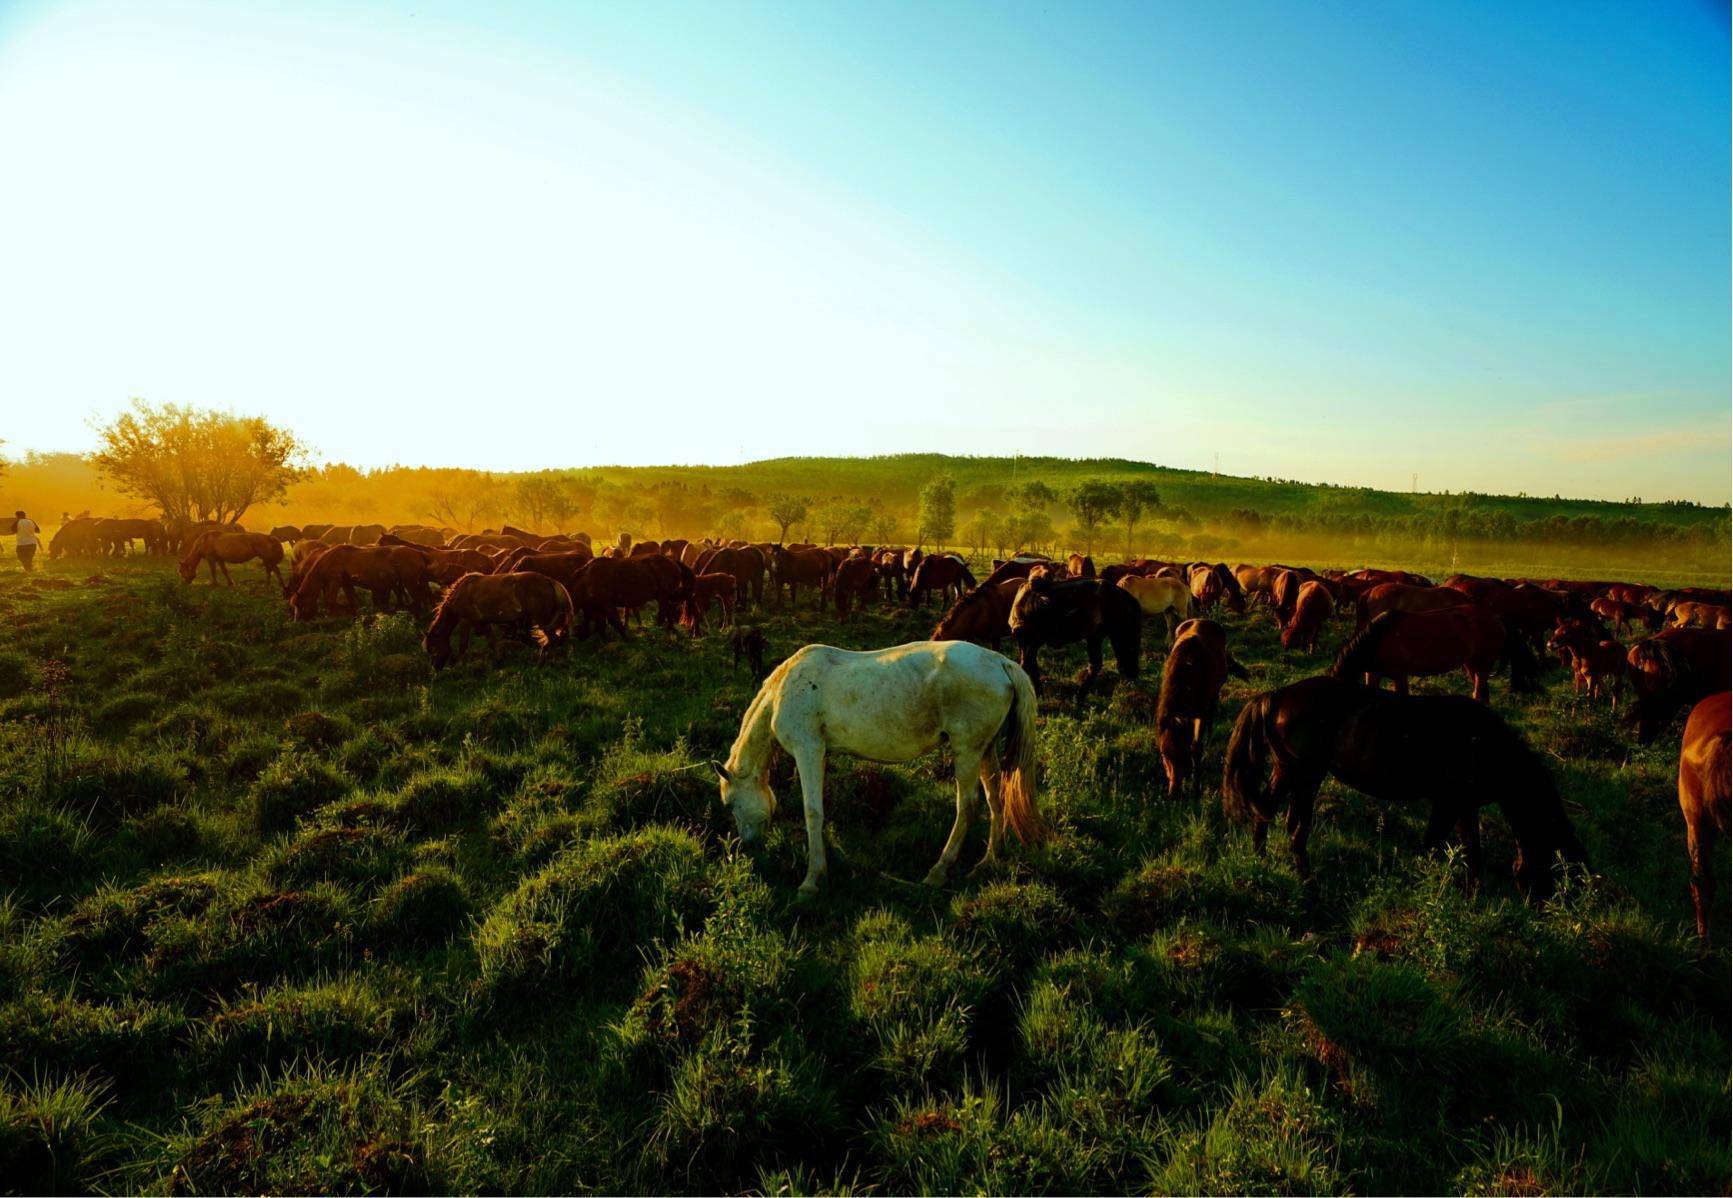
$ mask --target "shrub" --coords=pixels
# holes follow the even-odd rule
[[[474,935],[483,985],[495,995],[523,995],[589,987],[647,946],[697,924],[711,910],[710,868],[697,841],[688,833],[656,826],[626,835],[595,839],[570,847],[500,901]]]

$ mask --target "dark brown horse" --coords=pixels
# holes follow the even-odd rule
[[[1211,565],[1200,563],[1192,566],[1187,574],[1192,593],[1196,610],[1207,614],[1223,597],[1222,581]]]
[[[796,605],[799,587],[803,585],[813,587],[817,592],[817,603],[821,608],[835,569],[835,558],[820,548],[789,548],[773,546],[769,573],[776,602],[780,605],[783,587],[787,589],[790,606]]]
[[[1359,592],[1355,602],[1357,629],[1365,627],[1370,621],[1386,611],[1403,612],[1433,611],[1466,606],[1473,602],[1465,594],[1450,588],[1414,585],[1398,582],[1375,583]]]
[[[965,640],[997,650],[1004,638],[1011,635],[1009,616],[1016,595],[1026,582],[1022,577],[1010,577],[996,582],[984,582],[968,591],[947,610],[931,633],[930,640]]]
[[[494,628],[506,627],[515,635],[539,645],[543,657],[549,649],[568,640],[574,615],[573,601],[564,585],[542,574],[524,572],[501,575],[468,574],[457,580],[444,594],[422,639],[435,670],[443,669],[449,662],[463,659],[475,628],[481,627],[489,642],[490,651],[495,651]],[[458,642],[454,652],[452,642],[455,634]]]
[[[1534,687],[1535,662],[1521,639],[1509,635],[1499,617],[1473,604],[1434,611],[1409,613],[1387,612],[1378,616],[1343,645],[1329,673],[1335,678],[1363,677],[1373,687],[1381,677],[1390,677],[1398,694],[1407,695],[1409,677],[1441,674],[1460,667],[1466,671],[1475,700],[1490,702],[1489,676],[1500,661],[1510,664],[1513,690],[1524,691]]]
[[[720,572],[695,575],[693,585],[693,596],[691,608],[691,625],[695,631],[701,630],[712,604],[719,604],[721,611],[720,627],[727,627],[733,624],[739,591],[737,580],[732,574]]]
[[[857,610],[864,607],[876,591],[878,579],[876,570],[870,558],[864,555],[851,555],[837,565],[833,576],[832,587],[838,622],[845,622],[849,619],[851,608]]]
[[[394,533],[386,533],[379,541],[380,546],[388,547],[395,546],[409,549],[419,554],[425,563],[429,580],[441,586],[449,586],[465,574],[473,572],[486,573],[495,572],[496,564],[493,558],[480,550],[435,548],[424,543],[409,541]]]
[[[1627,720],[1634,722],[1639,743],[1648,744],[1668,725],[1680,709],[1729,688],[1733,638],[1727,630],[1684,629],[1671,628],[1636,642],[1627,653],[1628,672],[1636,698],[1627,713]]]
[[[1730,741],[1733,737],[1733,716],[1729,692],[1723,691],[1699,701],[1689,714],[1683,735],[1678,774],[1678,798],[1686,826],[1691,892],[1698,935],[1704,945],[1710,940],[1709,925],[1713,891],[1712,872],[1712,846],[1714,839],[1726,839],[1729,830],[1730,772]]]
[[[754,546],[720,548],[700,557],[692,567],[695,574],[724,573],[732,575],[736,581],[737,598],[742,601],[749,597],[755,602],[762,602],[767,568],[764,553]]]
[[[1316,649],[1322,628],[1334,611],[1334,604],[1326,583],[1313,578],[1302,583],[1291,614],[1281,633],[1281,643],[1286,648],[1298,648],[1309,653]]]
[[[927,597],[936,591],[942,601],[951,598],[953,593],[960,597],[965,590],[976,586],[976,580],[961,558],[948,554],[935,553],[923,557],[910,578],[907,600],[910,607],[924,606]]]
[[[1537,901],[1552,893],[1554,859],[1583,863],[1585,855],[1546,767],[1502,718],[1485,705],[1462,696],[1396,696],[1341,678],[1315,677],[1256,696],[1242,710],[1231,733],[1224,766],[1223,807],[1230,820],[1253,823],[1254,845],[1262,853],[1269,824],[1284,805],[1288,806],[1287,829],[1298,873],[1307,880],[1313,875],[1306,849],[1317,792],[1326,775],[1381,801],[1425,799],[1432,805],[1424,842],[1428,851],[1442,846],[1454,827],[1473,877],[1481,873],[1479,809],[1490,802],[1499,805],[1520,848],[1512,869],[1519,887]]]
[[[658,602],[661,621],[670,625],[678,604],[686,604],[690,619],[691,570],[672,559],[655,555],[634,558],[596,557],[576,573],[570,588],[573,602],[585,618],[585,635],[592,628],[613,627],[624,640],[628,633],[620,612],[635,613],[652,600]]]
[[[371,593],[376,609],[385,610],[394,599],[407,603],[419,618],[431,601],[427,568],[422,556],[414,549],[401,546],[358,546],[334,544],[314,558],[300,583],[288,597],[294,618],[305,621],[317,615],[321,600],[335,607],[336,593],[342,591],[352,612],[358,610],[354,589],[359,586]]]
[[[1085,696],[1101,670],[1103,639],[1112,644],[1121,677],[1136,679],[1140,668],[1142,609],[1137,599],[1121,587],[1094,579],[1058,580],[1033,578],[1016,593],[1009,618],[1010,630],[1019,647],[1019,660],[1038,692],[1043,684],[1038,661],[1039,648],[1084,641],[1089,656],[1089,669],[1079,690],[1079,700]]]
[[[1226,633],[1221,625],[1210,619],[1189,619],[1180,625],[1164,666],[1156,716],[1157,743],[1167,776],[1169,797],[1180,798],[1188,781],[1201,784],[1201,770],[1205,744],[1214,722],[1222,688],[1229,674],[1245,679],[1248,673],[1228,654]]]

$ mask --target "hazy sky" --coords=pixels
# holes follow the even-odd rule
[[[1612,497],[1729,499],[1729,83],[1726,8],[1709,3],[1223,3],[1218,0],[1048,3],[616,3],[0,0],[0,432],[8,451],[89,447],[89,422],[138,397],[268,414],[292,426],[331,460],[527,467],[916,450],[1110,455],[1314,480]]]

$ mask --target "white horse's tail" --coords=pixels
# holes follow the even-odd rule
[[[1007,735],[1002,755],[999,781],[1001,809],[1007,827],[1023,843],[1032,843],[1045,838],[1049,831],[1036,805],[1036,718],[1038,701],[1028,674],[1016,663],[1006,660],[1004,669],[1013,687],[1012,703],[1005,722]]]

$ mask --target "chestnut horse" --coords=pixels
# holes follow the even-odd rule
[[[1616,713],[1626,673],[1626,651],[1619,642],[1602,636],[1602,630],[1587,621],[1576,618],[1568,618],[1559,622],[1547,644],[1547,652],[1555,656],[1573,672],[1573,694],[1587,693],[1592,701],[1610,690],[1612,708]],[[1611,680],[1603,687],[1603,679]]]
[[[335,606],[335,593],[341,589],[352,612],[358,610],[354,591],[357,584],[371,592],[375,607],[384,610],[394,597],[407,602],[419,618],[430,601],[427,566],[416,549],[401,546],[357,546],[332,544],[314,559],[296,589],[288,597],[294,618],[305,621],[317,615],[321,599]]]
[[[1441,847],[1452,827],[1460,838],[1471,874],[1480,877],[1479,809],[1490,802],[1500,806],[1519,847],[1513,870],[1519,888],[1536,901],[1551,894],[1554,858],[1583,863],[1586,858],[1546,766],[1491,707],[1459,695],[1398,696],[1340,678],[1315,677],[1256,696],[1241,711],[1228,742],[1222,788],[1224,813],[1234,822],[1252,822],[1254,847],[1262,854],[1269,824],[1284,804],[1289,806],[1287,829],[1297,872],[1308,881],[1313,876],[1306,850],[1317,792],[1326,775],[1381,801],[1423,798],[1432,804],[1424,842],[1427,850]]]
[[[851,609],[863,609],[876,590],[878,581],[877,571],[871,559],[863,555],[851,555],[837,565],[833,576],[832,587],[838,622],[847,622]]]
[[[1590,608],[1592,614],[1611,623],[1618,634],[1623,635],[1635,626],[1653,630],[1659,627],[1659,614],[1642,604],[1604,596],[1591,601]]]
[[[971,589],[948,609],[930,634],[932,640],[963,640],[997,649],[1004,638],[1011,635],[1009,616],[1016,594],[1025,584],[1025,579],[1011,576],[998,582],[984,582]]]
[[[1188,578],[1196,610],[1202,613],[1208,613],[1223,597],[1223,582],[1214,567],[1207,564],[1199,563],[1190,568]]]
[[[605,626],[612,626],[624,640],[628,633],[620,613],[622,609],[635,613],[652,600],[658,601],[661,623],[671,624],[675,603],[685,603],[687,618],[691,619],[692,571],[667,556],[648,555],[634,558],[596,557],[575,573],[570,589],[574,605],[584,614],[586,635],[591,627],[605,631]]]
[[[404,539],[400,534],[388,533],[380,538],[378,544],[385,547],[396,546],[410,549],[420,555],[426,567],[429,580],[441,586],[449,586],[468,572],[495,573],[495,560],[478,549],[446,549]]]
[[[780,546],[772,546],[769,572],[776,603],[780,606],[783,587],[787,587],[790,606],[796,605],[799,585],[816,587],[818,607],[822,607],[836,564],[834,558],[822,549],[814,548],[793,549]]]
[[[1374,618],[1386,611],[1405,612],[1431,611],[1466,606],[1473,602],[1465,594],[1450,588],[1414,585],[1398,582],[1376,583],[1359,593],[1355,603],[1357,629],[1363,628]]]
[[[1015,594],[1008,623],[1019,648],[1021,664],[1038,692],[1042,684],[1037,652],[1041,647],[1085,641],[1090,666],[1078,693],[1080,702],[1092,686],[1102,667],[1102,641],[1111,641],[1121,677],[1135,679],[1140,669],[1142,609],[1135,598],[1120,586],[1103,583],[1097,579],[1054,580],[1031,579]]]
[[[959,598],[967,589],[976,586],[976,580],[961,558],[948,554],[934,553],[924,557],[915,568],[909,580],[907,600],[910,608],[925,606],[927,596],[936,591],[942,601],[950,598],[953,590]]]
[[[1281,632],[1281,642],[1284,648],[1298,648],[1307,652],[1315,652],[1322,627],[1334,612],[1334,604],[1327,586],[1324,582],[1315,579],[1302,582],[1290,617]]]
[[[1709,920],[1712,897],[1712,840],[1729,835],[1730,747],[1733,731],[1729,691],[1722,691],[1697,702],[1687,720],[1682,740],[1678,774],[1678,798],[1685,822],[1690,873],[1690,887],[1699,939],[1706,945],[1710,940]]]
[[[533,638],[543,658],[551,647],[568,641],[575,611],[571,597],[564,585],[542,574],[522,572],[500,575],[466,574],[446,590],[424,635],[423,644],[436,671],[444,668],[449,662],[462,659],[467,652],[474,629],[480,626],[488,639],[490,652],[497,651],[493,629],[507,625],[516,637]],[[454,652],[452,642],[455,633],[459,641]]]
[[[1727,630],[1684,629],[1671,628],[1636,642],[1627,652],[1628,671],[1636,697],[1627,713],[1627,721],[1634,723],[1638,741],[1648,745],[1682,707],[1730,688],[1730,655],[1733,651],[1733,638]]]
[[[275,579],[279,588],[286,586],[278,567],[284,556],[282,543],[265,534],[210,529],[202,533],[193,540],[179,564],[179,574],[189,584],[195,579],[201,561],[209,565],[210,582],[214,587],[219,567],[227,585],[233,585],[227,566],[257,559],[261,562],[267,575]]]
[[[702,629],[711,604],[718,604],[721,609],[720,627],[728,627],[734,623],[734,614],[739,592],[737,580],[732,574],[720,572],[695,575],[693,585],[693,596],[691,606],[691,625],[695,631]]]
[[[1221,691],[1229,674],[1245,679],[1248,673],[1228,654],[1226,633],[1220,624],[1210,619],[1190,619],[1181,624],[1165,662],[1155,721],[1158,746],[1167,777],[1169,798],[1180,798],[1188,781],[1201,785],[1204,746],[1214,722]]]
[[[1475,700],[1490,702],[1489,678],[1495,666],[1504,660],[1510,664],[1513,690],[1532,689],[1535,663],[1522,640],[1509,634],[1499,617],[1473,604],[1435,611],[1381,614],[1344,644],[1329,673],[1338,680],[1363,675],[1368,685],[1375,687],[1379,678],[1390,677],[1398,695],[1407,695],[1410,676],[1437,675],[1460,667],[1467,673]]]

